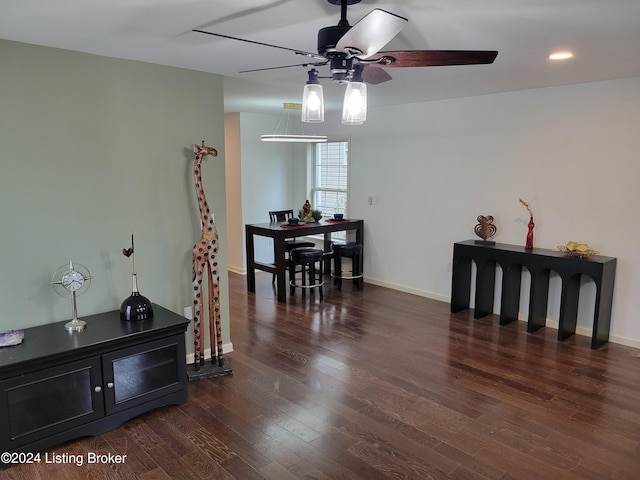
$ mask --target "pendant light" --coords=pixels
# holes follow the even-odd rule
[[[284,103],[283,107],[285,111],[276,127],[276,131],[272,134],[261,135],[261,141],[270,142],[309,143],[327,142],[327,136],[323,135],[305,134],[303,124],[301,134],[297,134],[289,133],[289,121],[291,117],[291,112],[294,111],[300,112],[302,105],[299,103]],[[285,133],[278,133],[278,130],[286,117]]]
[[[362,65],[355,65],[354,72],[352,78],[348,83],[346,88],[343,105],[342,120],[342,124],[349,125],[361,125],[366,121],[367,105],[367,88],[362,78]]]
[[[301,120],[307,123],[319,123],[324,121],[324,109],[323,90],[318,78],[318,72],[315,68],[308,71],[308,80],[304,87],[303,94]]]

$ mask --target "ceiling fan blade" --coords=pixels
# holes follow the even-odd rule
[[[394,51],[380,52],[375,56],[381,58],[380,65],[391,68],[406,67],[443,66],[456,65],[490,64],[494,61],[498,53],[497,51],[452,50],[416,50],[414,51]],[[390,63],[386,63],[385,59],[389,59]]]
[[[255,72],[272,70],[288,68],[295,67],[321,66],[327,65],[328,61],[329,60],[322,62],[312,62],[299,64],[285,65],[283,66],[269,67],[254,69],[240,71],[239,73],[248,73]]]
[[[380,66],[376,64],[369,64],[365,65],[362,73],[362,77],[365,83],[372,84],[374,85],[388,81],[392,79],[391,75],[390,75]]]
[[[336,44],[336,50],[340,52],[348,51],[353,49],[363,52],[357,57],[365,59],[375,54],[397,35],[407,23],[407,19],[380,9],[374,9],[353,26],[340,38]]]
[[[325,59],[318,54],[290,48],[266,43],[262,42],[245,39],[241,38],[197,29],[192,29],[193,32],[201,33],[209,35],[253,44],[275,48],[276,48],[293,52],[297,54],[313,58],[322,59]]]

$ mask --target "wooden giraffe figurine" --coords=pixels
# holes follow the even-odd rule
[[[218,235],[213,216],[208,206],[202,183],[201,166],[203,158],[208,155],[217,157],[217,149],[205,146],[203,141],[201,146],[194,144],[194,183],[200,214],[202,233],[200,240],[195,244],[193,251],[194,324],[194,366],[197,371],[204,363],[204,340],[201,328],[201,320],[204,313],[203,306],[203,279],[205,270],[207,270],[208,288],[209,333],[211,346],[211,360],[214,365],[217,358],[219,367],[223,366],[222,340],[220,318],[220,298],[218,264],[216,258],[218,250]],[[214,327],[216,343],[214,343]]]

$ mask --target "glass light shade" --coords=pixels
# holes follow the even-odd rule
[[[324,121],[324,111],[323,90],[321,84],[313,84],[307,83],[304,87],[303,96],[301,118],[301,122],[312,123],[319,123]]]
[[[367,94],[366,83],[351,81],[347,85],[344,99],[342,117],[342,123],[349,125],[361,125],[366,121],[367,105]]]

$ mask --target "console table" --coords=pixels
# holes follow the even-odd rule
[[[108,312],[82,318],[88,323],[83,332],[68,332],[64,326],[66,321],[25,329],[23,343],[0,349],[0,452],[39,452],[75,438],[100,434],[115,428],[133,417],[153,409],[171,404],[181,404],[187,402],[187,378],[185,352],[185,332],[190,320],[153,304],[154,317],[148,320],[132,322],[120,320],[119,311]],[[0,467],[9,466],[3,462]]]
[[[500,265],[503,274],[500,307],[500,326],[518,319],[522,267],[527,268],[531,275],[527,332],[533,332],[545,326],[546,321],[550,272],[554,271],[561,277],[562,283],[558,339],[563,340],[575,334],[577,318],[581,275],[587,275],[595,282],[596,290],[591,348],[596,349],[608,341],[609,335],[616,266],[616,258],[595,255],[587,258],[570,257],[559,251],[536,248],[528,250],[521,246],[504,244],[486,245],[477,244],[472,240],[454,243],[452,280],[451,313],[469,308],[471,288],[471,272],[472,262],[476,263],[475,319],[493,313],[496,264]]]

